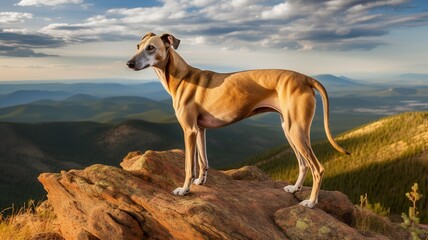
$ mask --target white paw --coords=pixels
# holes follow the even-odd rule
[[[205,178],[199,179],[201,178],[198,178],[194,180],[193,183],[193,184],[197,185],[201,185],[205,184],[206,180]]]
[[[175,195],[183,196],[189,193],[190,191],[190,189],[181,188],[177,188],[171,193]]]
[[[284,189],[286,192],[293,193],[297,191],[298,191],[298,187],[297,187],[293,185],[289,185],[285,187],[284,188]]]
[[[313,208],[315,205],[315,201],[305,200],[299,203],[299,205],[305,206],[311,208]]]

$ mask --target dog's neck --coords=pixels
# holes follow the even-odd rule
[[[192,68],[191,66],[187,64],[184,60],[176,51],[171,48],[167,49],[167,57],[161,62],[153,66],[153,68],[158,76],[162,84],[167,92],[174,98],[177,89],[180,84],[189,73]]]

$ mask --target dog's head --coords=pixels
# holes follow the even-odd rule
[[[145,35],[137,45],[137,51],[135,55],[126,63],[128,67],[136,71],[144,69],[155,65],[165,60],[168,54],[168,50],[171,46],[175,49],[179,47],[180,40],[176,38],[172,35],[167,33],[160,36],[158,36],[155,34],[150,32]]]

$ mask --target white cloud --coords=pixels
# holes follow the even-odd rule
[[[270,9],[263,12],[262,13],[261,17],[264,19],[279,19],[284,18],[288,15],[289,15],[290,10],[290,6],[289,3],[285,2],[277,5]]]
[[[369,50],[384,44],[380,38],[395,28],[417,26],[428,23],[428,13],[413,13],[402,11],[396,11],[397,6],[405,4],[407,0],[388,0],[371,2],[362,0],[305,1],[301,0],[289,0],[281,3],[264,0],[163,0],[159,6],[149,7],[111,9],[101,15],[97,15],[76,24],[66,23],[53,23],[43,28],[40,32],[64,39],[70,42],[85,42],[103,40],[117,40],[137,38],[149,30],[157,33],[168,32],[174,33],[183,40],[197,44],[220,44],[225,48],[252,48],[260,46],[285,49],[306,50],[317,49],[356,50]]]
[[[6,33],[16,33],[25,34],[29,32],[28,29],[22,28],[10,28],[8,29],[3,29],[3,32]]]
[[[44,5],[49,6],[53,6],[69,4],[82,4],[83,2],[83,0],[22,0],[18,3],[16,4],[19,6],[40,6]]]
[[[199,7],[207,6],[216,2],[216,0],[191,0],[190,3],[190,4],[194,6]]]
[[[375,8],[379,7],[392,6],[397,6],[405,3],[409,1],[407,0],[385,0],[381,1],[375,1],[364,3],[360,3],[353,6],[348,9],[349,12],[357,12],[366,11]]]
[[[0,29],[0,56],[21,57],[50,57],[55,55],[43,54],[45,53],[36,52],[32,49],[49,48],[54,48],[62,46],[65,44],[64,40],[60,38],[56,38],[49,35],[40,34],[32,32],[30,32],[26,29],[14,28],[7,28],[5,29]]]
[[[18,12],[0,12],[0,23],[6,24],[13,23],[25,22],[26,19],[32,19],[33,17],[34,16],[30,13]]]

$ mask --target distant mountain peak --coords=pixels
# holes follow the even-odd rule
[[[97,97],[86,94],[84,94],[78,93],[80,94],[76,94],[69,97],[63,100],[65,101],[69,101],[67,102],[71,101],[75,102],[76,101],[88,101],[88,100],[90,101],[100,99]]]
[[[357,81],[347,77],[343,76],[337,76],[330,74],[320,74],[322,75],[317,75],[313,77],[323,83],[340,84],[351,84],[356,85],[356,84],[360,85],[361,84]]]
[[[18,90],[8,94],[0,96],[0,108],[5,107],[24,104],[36,101],[43,100],[61,100],[66,98],[72,95],[71,93],[64,91],[37,90],[28,90]]]

